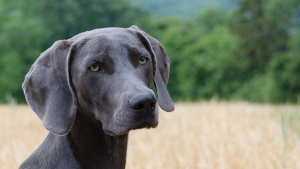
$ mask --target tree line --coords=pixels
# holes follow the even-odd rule
[[[296,0],[236,0],[237,5],[236,9],[229,11],[216,8],[206,9],[190,19],[182,19],[175,17],[165,17],[157,18],[152,16],[150,12],[137,5],[133,5],[125,0],[54,0],[50,1],[44,0],[37,1],[29,0],[0,0],[0,102],[7,102],[9,93],[20,102],[26,102],[21,87],[24,77],[39,54],[52,45],[54,41],[61,39],[67,39],[81,32],[97,28],[110,27],[128,27],[132,25],[137,25],[160,41],[166,49],[171,62],[171,68],[168,89],[173,99],[178,101],[195,101],[214,98],[228,100],[245,100],[253,102],[282,103],[297,103],[300,99],[300,2]]]

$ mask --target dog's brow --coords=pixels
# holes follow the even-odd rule
[[[96,63],[94,62],[100,63],[104,62],[105,58],[105,56],[103,55],[99,55],[91,54],[89,55],[85,58],[83,62],[85,66],[85,67],[89,66],[94,63]]]
[[[84,63],[86,69],[87,68],[93,64],[94,63],[100,63],[100,67],[104,68],[109,74],[111,74],[115,72],[115,65],[114,60],[110,56],[106,54],[107,55],[90,55],[86,57],[88,58],[84,59]]]
[[[146,49],[142,48],[141,48],[131,47],[133,48],[128,48],[128,59],[130,62],[134,67],[135,68],[137,68],[139,64],[140,63],[136,61],[140,58],[139,57],[143,56],[146,57],[148,57],[150,55],[148,51]]]

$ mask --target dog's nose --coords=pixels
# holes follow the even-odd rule
[[[134,111],[139,113],[142,112],[147,111],[145,110],[150,110],[150,111],[155,109],[156,107],[156,100],[154,94],[150,93],[145,93],[136,95],[130,98],[129,101],[129,105]]]

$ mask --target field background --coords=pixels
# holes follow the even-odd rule
[[[189,103],[177,103],[175,112],[171,113],[160,111],[160,121],[159,126],[155,129],[134,131],[130,133],[126,168],[131,169],[194,169],[198,168],[209,169],[248,169],[255,169],[278,168],[295,169],[300,168],[300,145],[299,136],[300,106],[286,105],[252,104],[244,102],[236,102],[232,103],[209,101],[211,102]],[[39,146],[46,136],[47,132],[42,126],[41,122],[28,106],[0,105],[0,169],[12,169],[16,168]]]
[[[114,27],[128,27],[135,25],[157,39],[164,47],[170,59],[170,73],[168,83],[168,90],[173,101],[177,102],[175,113],[166,113],[161,110],[159,126],[155,129],[134,131],[130,133],[127,162],[127,169],[267,169],[300,169],[300,47],[300,0],[141,0],[67,0],[61,1],[37,0],[0,0],[0,169],[13,169],[18,167],[41,143],[45,139],[47,132],[38,118],[26,104],[24,93],[21,87],[25,76],[34,62],[42,52],[51,47],[54,42],[61,39],[68,39],[79,33],[97,28]]]

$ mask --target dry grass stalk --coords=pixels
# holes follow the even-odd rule
[[[159,128],[148,130],[140,130],[131,132],[129,142],[127,161],[127,169],[194,169],[198,168],[225,169],[242,169],[289,168],[300,168],[300,143],[297,131],[286,126],[287,131],[283,140],[283,135],[281,127],[281,113],[285,113],[288,110],[299,115],[299,106],[295,106],[285,105],[281,106],[265,105],[259,105],[240,102],[236,103],[230,103],[204,102],[200,103],[176,103],[176,112],[170,113],[161,112]],[[31,154],[44,139],[48,132],[43,128],[41,123],[28,106],[18,106],[13,109],[9,106],[4,105],[0,105],[0,169],[9,169],[18,168],[21,162]],[[285,152],[284,156],[284,145],[286,145]]]

